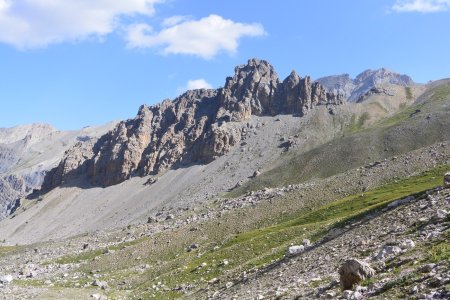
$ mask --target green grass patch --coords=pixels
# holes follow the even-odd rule
[[[446,83],[448,84],[441,85],[437,87],[432,90],[432,95],[430,98],[431,101],[437,101],[448,100],[450,97],[450,83]]]
[[[98,256],[102,255],[104,250],[100,249],[99,250],[87,251],[84,252],[76,255],[69,255],[63,256],[56,260],[55,262],[58,264],[69,264],[82,263],[80,262],[91,260]]]
[[[1,246],[0,249],[0,257],[2,257],[9,253],[10,253],[18,249],[18,246]]]
[[[287,248],[291,243],[300,244],[303,238],[308,238],[313,241],[321,238],[329,229],[342,226],[362,218],[368,214],[384,207],[392,201],[414,194],[420,194],[441,184],[442,173],[449,168],[449,164],[410,178],[386,185],[364,193],[347,197],[324,205],[309,212],[301,212],[297,216],[274,225],[241,233],[226,242],[217,249],[210,249],[199,255],[195,252],[172,255],[166,267],[157,272],[150,270],[141,277],[147,278],[141,281],[137,288],[141,290],[155,282],[160,281],[170,288],[188,283],[201,284],[214,278],[219,278],[230,271],[239,273],[254,268],[261,268],[278,261],[283,258]],[[220,264],[224,260],[228,260],[229,264],[225,266]],[[204,267],[198,268],[202,263],[207,263]]]
[[[400,109],[400,111],[391,117],[390,117],[379,122],[379,125],[389,127],[405,121],[419,114],[427,113],[435,109],[434,105],[438,102],[448,101],[450,98],[450,84],[446,83],[448,84],[443,84],[431,89],[425,93],[424,97],[426,100],[420,103],[412,105],[403,109]],[[405,87],[406,95],[408,99],[408,92]],[[409,87],[409,91],[412,95],[410,88]]]
[[[387,118],[380,121],[377,125],[384,127],[390,127],[398,124],[407,120],[411,118],[415,115],[421,113],[424,108],[426,104],[427,103],[420,103],[418,104],[413,105],[403,108],[401,108],[397,113],[392,116]]]
[[[427,255],[426,260],[430,262],[436,263],[442,261],[450,260],[450,244],[448,243],[448,239],[446,239],[446,240],[442,241],[437,244],[432,246],[430,250],[427,251]],[[450,236],[447,232],[447,238]]]
[[[45,286],[43,282],[43,281],[35,279],[20,280],[16,279],[14,281],[13,279],[13,284],[24,287],[41,287]]]
[[[140,238],[142,239],[137,239],[132,241],[121,243],[117,245],[108,247],[104,249],[99,249],[90,251],[86,251],[82,253],[75,255],[66,255],[59,258],[54,262],[58,264],[63,264],[80,263],[84,261],[86,261],[94,259],[98,256],[103,255],[106,249],[115,251],[124,249],[124,248],[132,246],[140,243],[144,241],[146,238]]]
[[[405,91],[406,99],[411,100],[413,99],[413,96],[411,87],[405,87]]]
[[[347,130],[347,132],[352,133],[359,131],[364,128],[364,126],[366,122],[370,117],[370,115],[368,112],[364,112],[364,113],[359,116],[358,116],[355,114],[352,115],[349,126]]]

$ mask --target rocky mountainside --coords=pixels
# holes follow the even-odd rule
[[[274,116],[280,114],[293,114],[301,116],[318,106],[339,105],[343,103],[342,96],[325,90],[321,83],[313,82],[309,77],[301,78],[294,71],[282,82],[279,78],[274,69],[266,60],[250,59],[247,64],[236,67],[234,76],[226,79],[225,87],[215,90],[199,90],[189,91],[172,101],[167,100],[154,106],[142,106],[134,119],[121,122],[110,132],[98,140],[80,143],[68,151],[58,167],[48,173],[42,188],[46,191],[79,177],[87,177],[91,184],[105,186],[117,184],[136,175],[141,176],[158,173],[171,167],[199,162],[209,162],[226,153],[234,146],[240,142],[243,134],[243,121],[249,120],[251,116]]]
[[[239,66],[221,89],[189,91],[173,101],[166,101],[154,106],[142,106],[135,118],[96,132],[51,133],[27,148],[21,134],[2,145],[4,180],[17,191],[27,188],[15,177],[45,166],[56,166],[46,177],[44,187],[49,192],[33,195],[7,206],[14,213],[0,222],[0,298],[11,299],[395,299],[448,299],[450,278],[450,78],[410,88],[385,82],[365,93],[360,103],[345,103],[344,97],[327,91],[321,84],[299,76],[294,72],[281,82],[267,61],[250,60],[247,65]]]
[[[342,94],[349,102],[357,102],[362,100],[364,95],[371,91],[390,94],[388,90],[383,89],[382,85],[389,84],[406,87],[410,87],[415,85],[414,81],[407,75],[397,73],[384,68],[374,70],[367,70],[356,76],[356,79],[351,79],[349,74],[328,76],[315,80],[325,87],[327,91],[338,94]]]
[[[33,190],[41,187],[46,172],[56,166],[66,150],[73,146],[75,142],[88,140],[106,132],[108,128],[112,127],[112,124],[94,128],[88,127],[78,131],[66,132],[59,131],[47,124],[34,124],[30,125],[24,125],[11,128],[0,128],[0,220],[7,216],[17,208],[19,204],[18,200],[32,192]]]

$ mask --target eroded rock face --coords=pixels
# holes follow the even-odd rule
[[[48,173],[42,190],[48,190],[75,178],[85,175],[89,178],[92,184],[106,186],[119,183],[134,175],[144,175],[157,173],[178,163],[200,160],[201,156],[192,151],[201,147],[201,142],[206,139],[206,133],[211,134],[211,129],[207,132],[213,120],[217,105],[217,91],[210,90],[189,91],[172,102],[167,100],[155,106],[141,106],[137,116],[133,119],[121,122],[111,131],[94,143],[91,141],[79,143],[68,152],[57,168]]]
[[[0,177],[0,220],[4,218],[10,214],[14,212],[20,203],[18,201],[22,195],[26,194],[29,189],[25,180],[21,177],[13,174],[3,177]]]
[[[67,181],[69,181],[89,172],[89,161],[94,155],[93,149],[94,145],[94,141],[90,139],[91,140],[76,143],[73,147],[66,151],[62,160],[56,168],[54,168],[47,173],[43,184],[41,189],[48,190],[59,185],[63,184]]]
[[[154,106],[141,106],[136,117],[119,123],[114,129],[94,143],[93,141],[81,142],[68,151],[58,167],[50,172],[46,178],[42,189],[46,191],[81,176],[87,177],[92,184],[106,186],[119,183],[133,176],[142,176],[156,173],[181,164],[189,164],[195,162],[209,162],[226,153],[241,140],[243,121],[249,119],[252,115],[303,114],[319,105],[339,105],[344,101],[342,96],[327,92],[319,83],[313,83],[309,77],[301,79],[294,71],[281,83],[273,68],[268,62],[255,59],[250,59],[248,64],[236,67],[234,76],[227,78],[224,88],[216,90],[199,90],[189,91],[172,101],[166,100]]]

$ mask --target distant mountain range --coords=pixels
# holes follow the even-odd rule
[[[386,84],[390,84],[407,87],[417,85],[408,75],[400,74],[383,68],[375,70],[367,70],[358,75],[353,79],[350,78],[349,74],[336,75],[319,78],[316,81],[323,85],[327,90],[327,91],[338,94],[342,94],[349,102],[357,102],[362,99],[363,96],[372,89]]]

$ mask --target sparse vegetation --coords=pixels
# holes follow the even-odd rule
[[[406,99],[411,100],[413,99],[413,96],[411,87],[407,86],[406,88],[405,86],[405,91]]]
[[[189,252],[179,249],[174,252],[168,252],[162,257],[160,253],[142,252],[145,243],[137,243],[128,247],[125,252],[108,256],[108,260],[115,257],[120,260],[125,269],[120,268],[116,265],[115,269],[101,274],[111,282],[119,282],[125,278],[131,279],[132,288],[139,292],[140,297],[148,297],[156,292],[145,292],[145,288],[161,282],[170,290],[183,284],[192,283],[202,286],[212,279],[246,270],[266,268],[266,266],[277,264],[284,256],[287,246],[292,243],[299,243],[304,237],[317,242],[330,228],[343,227],[352,222],[360,220],[368,214],[378,211],[394,200],[413,194],[419,194],[441,183],[441,174],[450,167],[445,165],[410,178],[391,183],[364,193],[350,196],[315,208],[311,211],[301,211],[295,216],[273,225],[236,234],[233,238],[216,247],[217,244],[202,245],[202,250]],[[147,270],[143,274],[128,271],[136,265],[135,257],[125,253],[142,253],[145,262],[155,266]],[[75,263],[89,261],[102,253],[92,251],[76,257],[66,258],[58,262]],[[169,298],[180,297],[180,292],[160,292],[156,293],[156,298]],[[86,272],[91,268],[100,268],[106,262],[101,258],[87,268],[82,268]],[[206,225],[208,231],[203,234],[214,237],[214,233],[209,231],[216,227]],[[398,281],[386,286],[386,290],[393,288],[402,283]],[[442,250],[437,249],[432,252],[442,258]],[[225,260],[229,261],[226,265],[221,264]],[[171,239],[169,234],[165,239]]]

